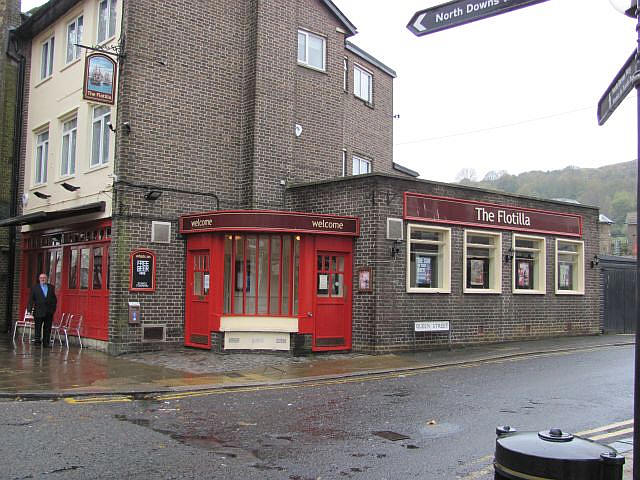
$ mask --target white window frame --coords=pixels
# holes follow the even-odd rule
[[[352,175],[360,175],[364,174],[371,173],[372,169],[372,164],[371,160],[356,155],[352,155]],[[367,171],[362,172],[362,165],[367,165]],[[357,170],[356,168],[357,165]]]
[[[406,255],[406,293],[451,293],[451,228],[439,227],[429,225],[415,224],[408,224],[407,229],[406,245],[407,250]],[[438,245],[438,252],[437,256],[439,260],[437,272],[438,277],[437,281],[438,287],[415,287],[411,285],[411,244]],[[440,240],[432,240],[412,239],[411,236],[414,230],[426,231],[440,235]]]
[[[371,72],[356,64],[354,64],[354,95],[359,98],[370,104],[372,103],[373,89],[373,75]],[[363,80],[364,78],[368,79],[366,87],[366,94],[363,90]]]
[[[555,293],[559,295],[584,295],[585,277],[584,250],[584,241],[564,239],[560,239],[556,238],[555,259]],[[571,255],[576,257],[576,262],[573,263],[578,267],[574,273],[574,287],[572,290],[560,289],[558,284],[559,282],[559,272],[560,268],[559,257],[561,255]],[[566,244],[570,244],[578,246],[577,252],[573,252],[568,250],[562,250],[562,243]]]
[[[514,294],[546,294],[546,239],[543,237],[518,234],[513,233],[512,242],[512,250],[513,254],[512,261],[512,290]],[[518,283],[517,279],[518,271],[518,251],[533,257],[534,269],[533,277],[531,281],[533,281],[533,289],[518,288]],[[516,247],[517,240],[524,240],[534,242],[535,247]]]
[[[34,165],[34,184],[35,186],[47,184],[47,178],[50,134],[48,127],[47,129],[35,133]],[[40,139],[45,135],[46,135],[46,139]]]
[[[483,230],[464,230],[463,256],[463,293],[478,294],[500,294],[502,291],[502,234],[499,232],[494,232]],[[467,271],[468,249],[470,248],[487,249],[489,254],[489,288],[475,288],[467,287]],[[468,242],[468,236],[479,236],[490,237],[494,240],[489,245],[483,244],[473,244]]]
[[[298,59],[297,57],[298,64],[302,65],[306,67],[320,71],[326,71],[326,38],[322,36],[300,29],[298,31]],[[322,44],[322,65],[319,66],[309,63],[309,38],[321,40]],[[301,35],[305,37],[305,46],[303,56],[300,55],[300,37]]]
[[[77,134],[78,130],[77,121],[77,116],[74,116],[62,121],[62,125],[61,129],[62,133],[60,148],[61,148],[60,161],[60,176],[63,178],[75,175],[77,164]],[[68,147],[66,158],[65,157],[64,146],[67,137]],[[75,126],[67,127],[75,120]]]
[[[41,50],[41,65],[40,80],[44,80],[52,76],[53,72],[53,66],[55,55],[55,36],[50,36],[46,41],[42,43]]]
[[[65,53],[65,63],[68,64],[72,63],[80,57],[81,53],[81,48],[74,45],[82,43],[82,36],[84,29],[84,21],[83,14],[80,14],[72,21],[67,24],[66,29],[66,39],[67,43]],[[71,38],[70,29],[72,26],[74,29],[74,33],[73,38]],[[81,29],[79,29],[79,23],[82,23]]]
[[[347,153],[346,149],[343,149],[342,152],[342,177],[345,177],[347,174]]]
[[[96,38],[98,44],[106,42],[115,36],[117,28],[117,18],[118,0],[98,0],[97,3]],[[107,9],[107,13],[105,17],[104,34],[104,38],[101,38],[101,28],[100,11],[102,3],[106,3]],[[110,30],[112,26],[113,31]]]
[[[96,105],[92,110],[91,115],[92,119],[91,126],[91,145],[90,168],[96,168],[109,163],[111,132],[108,125],[111,120],[111,108],[100,105]],[[98,158],[96,163],[94,156],[94,147],[96,139],[94,126],[98,123],[100,123],[100,133],[97,140],[99,142],[98,149]],[[108,108],[108,111],[95,118],[96,110],[100,108]]]

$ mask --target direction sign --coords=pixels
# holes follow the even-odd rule
[[[633,89],[640,78],[637,76],[638,55],[635,50],[618,73],[599,101],[597,114],[598,116],[598,124],[603,125],[625,98]]]
[[[421,36],[436,32],[504,13],[546,1],[548,0],[456,0],[416,12],[406,27],[417,36]]]

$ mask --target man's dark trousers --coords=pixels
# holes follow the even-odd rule
[[[57,306],[57,299],[54,286],[50,284],[46,284],[47,288],[47,296],[44,295],[41,284],[36,284],[31,289],[28,302],[29,308],[33,308],[33,312],[35,327],[34,341],[37,343],[41,340],[41,330],[43,330],[42,338],[43,344],[48,346],[50,343],[50,339],[52,323],[52,319]]]

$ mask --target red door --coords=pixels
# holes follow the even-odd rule
[[[351,255],[344,252],[316,251],[315,284],[315,301],[313,350],[343,350],[351,348],[351,304],[350,299],[351,291]]]
[[[187,290],[185,324],[185,345],[193,347],[210,349],[210,328],[209,324],[210,310],[210,287],[211,283],[210,262],[210,250],[195,250],[188,252],[187,261],[187,277],[186,286]]]

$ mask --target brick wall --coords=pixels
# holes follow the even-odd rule
[[[597,269],[589,269],[589,261],[599,250],[598,209],[501,194],[453,185],[379,175],[368,175],[332,182],[325,182],[290,188],[287,195],[290,209],[356,216],[361,218],[361,234],[355,243],[354,272],[360,267],[372,267],[374,271],[373,293],[357,293],[355,276],[353,287],[353,347],[355,351],[380,352],[430,348],[447,342],[447,333],[414,333],[414,321],[451,320],[453,342],[457,344],[485,343],[559,335],[594,334],[600,332],[601,292]],[[407,191],[521,207],[579,214],[583,217],[583,232],[585,263],[585,295],[555,295],[555,236],[546,235],[546,295],[512,295],[511,264],[503,264],[502,294],[463,294],[463,241],[464,227],[452,225],[451,294],[406,293],[406,242],[402,243],[399,254],[393,260],[390,253],[392,242],[386,239],[386,217],[403,218],[403,194]],[[502,230],[502,252],[511,247],[512,232]]]

